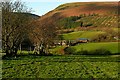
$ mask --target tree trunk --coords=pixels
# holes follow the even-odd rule
[[[7,56],[17,56],[17,51],[19,50],[15,47],[16,48],[6,48],[6,50],[5,51]]]

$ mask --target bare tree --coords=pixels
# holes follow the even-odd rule
[[[41,53],[48,54],[49,52],[49,48],[52,44],[53,45],[55,39],[57,35],[57,31],[59,27],[58,26],[55,22],[56,21],[53,21],[49,18],[42,20],[37,20],[34,22],[33,23],[35,27],[33,28],[35,29],[32,29],[31,37],[32,36],[31,38],[33,39],[31,39],[36,46],[35,48],[35,52],[39,54],[43,54]]]
[[[0,5],[0,51],[2,47],[2,9]]]
[[[16,55],[16,54],[18,50],[19,46],[24,39],[27,33],[28,28],[30,27],[28,25],[30,18],[25,14],[31,11],[29,10],[28,9],[21,1],[13,1],[15,2],[10,1],[8,2],[2,2],[2,48],[3,50],[6,54],[7,55],[11,56]]]

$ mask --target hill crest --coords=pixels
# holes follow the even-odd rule
[[[47,19],[54,21],[57,21],[63,18],[69,17],[72,16],[78,16],[82,14],[87,14],[85,15],[94,14],[105,15],[103,16],[108,15],[106,16],[111,15],[109,16],[114,15],[118,15],[118,2],[76,2],[74,3],[69,3],[63,4],[59,6],[53,10],[47,13],[40,18],[39,21]]]

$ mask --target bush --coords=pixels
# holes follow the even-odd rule
[[[105,49],[104,49],[100,48],[102,49],[97,49],[89,52],[91,56],[92,55],[110,55],[111,53],[111,52]]]
[[[86,50],[82,50],[84,51],[77,52],[76,55],[88,55],[90,53]]]
[[[85,24],[82,26],[87,27],[94,25],[91,23],[87,23],[89,24]]]
[[[75,48],[67,47],[64,49],[65,54],[74,54],[76,50]]]
[[[66,53],[64,51],[64,46],[63,48],[60,48],[57,52],[57,54],[61,55]]]
[[[72,17],[69,17],[65,18],[59,20],[61,21],[57,21],[59,22],[57,23],[65,29],[67,29],[74,28],[80,26],[80,23],[78,22],[74,22],[77,20],[81,18],[82,17],[74,16],[70,16]]]
[[[106,33],[104,34],[100,34],[97,36],[95,36],[95,37],[90,40],[94,42],[95,42],[108,41],[108,36],[110,35]]]
[[[90,51],[84,50],[81,51],[76,53],[75,51],[77,50],[75,48],[67,47],[64,49],[65,54],[69,54],[80,55],[111,55],[112,53],[111,52],[107,50],[102,48]]]
[[[98,49],[90,51],[84,50],[76,53],[78,56],[78,54],[81,55],[108,55],[113,54],[111,52],[105,49],[101,49],[103,48],[99,49]]]

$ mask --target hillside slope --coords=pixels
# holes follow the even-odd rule
[[[95,14],[104,15],[117,15],[118,11],[118,3],[116,2],[78,2],[74,3],[71,3],[63,4],[59,6],[55,9],[42,16],[41,19],[38,20],[43,20],[47,18],[49,18],[51,20],[57,21],[62,18],[70,17],[71,16],[79,16],[81,14],[85,14],[87,15],[95,13]]]
[[[77,2],[79,3],[69,3],[61,5],[54,10],[59,11],[63,14],[61,15],[68,16],[79,16],[81,14],[87,14],[94,13],[104,15],[113,15],[117,13],[118,7],[118,3],[114,2],[97,2],[99,3],[95,2],[85,2],[87,3],[83,2],[85,3],[81,2]]]

